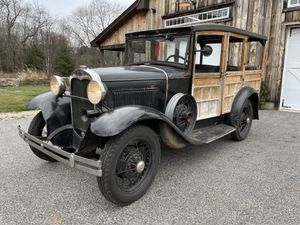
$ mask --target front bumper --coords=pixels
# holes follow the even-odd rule
[[[20,137],[31,146],[36,149],[40,151],[48,156],[73,168],[75,168],[93,175],[100,177],[102,176],[102,162],[99,160],[88,159],[83,157],[78,156],[73,153],[69,153],[65,151],[60,148],[39,139],[27,133],[18,126],[18,129]]]

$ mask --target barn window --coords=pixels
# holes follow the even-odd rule
[[[191,25],[199,23],[210,22],[222,19],[226,19],[230,17],[230,7],[225,7],[227,8],[223,8],[209,11],[193,14],[179,17],[168,19],[165,21],[166,27],[174,27],[178,26]]]
[[[300,6],[300,0],[289,0],[288,3],[288,7],[296,7]]]

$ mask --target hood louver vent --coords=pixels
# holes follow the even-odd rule
[[[140,88],[138,89],[127,89],[117,90],[113,91],[114,99],[114,107],[117,107],[125,105],[142,105],[151,107],[156,108],[158,108],[159,104],[158,100],[157,102],[158,89],[154,88]]]

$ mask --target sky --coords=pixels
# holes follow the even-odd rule
[[[70,15],[72,11],[81,6],[85,6],[91,1],[89,0],[34,0],[44,6],[51,14],[52,15],[56,17],[61,17]],[[135,1],[136,0],[110,0],[110,2],[118,3],[119,4],[125,7],[127,7]],[[25,0],[28,1],[32,1],[30,0]]]

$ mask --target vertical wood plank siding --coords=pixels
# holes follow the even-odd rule
[[[265,57],[265,64],[263,69],[264,73],[264,77],[270,88],[270,100],[278,103],[280,95],[282,76],[284,61],[284,54],[287,25],[293,23],[300,22],[300,9],[293,10],[293,11],[285,9],[287,0],[236,0],[232,9],[232,14],[233,20],[221,23],[232,26],[265,35],[269,37],[269,40],[266,47],[267,51]],[[165,24],[162,16],[176,13],[176,0],[150,0],[150,9],[156,9],[145,12],[140,12],[133,16],[129,21],[125,21],[123,25],[121,26],[104,41],[100,46],[105,46],[125,43],[125,33],[153,29],[163,28]],[[229,2],[232,0],[196,0],[196,8],[200,8]],[[261,50],[252,44],[249,48],[251,58],[255,58],[256,55],[261,55]],[[240,50],[236,48],[236,54]],[[254,64],[258,64],[257,60]],[[188,8],[183,10],[189,10]]]

